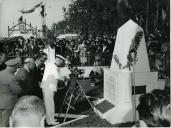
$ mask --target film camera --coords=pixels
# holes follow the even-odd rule
[[[67,68],[71,71],[71,73],[70,75],[74,74],[81,75],[84,73],[84,69],[79,69],[76,67],[71,67]]]

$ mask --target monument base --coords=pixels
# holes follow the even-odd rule
[[[111,102],[107,103],[105,99],[102,99],[98,101],[97,102],[95,105],[94,109],[95,113],[101,117],[103,119],[105,119],[112,124],[122,123],[131,122],[133,121],[133,107],[131,103],[119,104],[121,105],[114,106],[114,104],[112,108],[110,104],[109,103]],[[106,110],[102,110],[97,106],[101,105],[99,106],[105,106]]]
[[[158,88],[157,78],[158,76],[157,72],[133,72],[135,73],[129,72],[117,72],[113,70],[106,69],[105,71],[104,69],[104,99],[102,99],[95,104],[95,111],[101,118],[105,119],[112,124],[131,122],[132,122],[134,117],[133,114],[136,112],[133,112],[136,108],[139,103],[139,99],[140,95],[147,93],[153,90]],[[97,106],[105,106],[103,107],[107,109],[105,110],[101,109]],[[135,83],[134,87],[133,85],[133,80]],[[137,120],[138,120],[138,116],[137,114],[136,119]],[[138,114],[137,112],[135,113]]]

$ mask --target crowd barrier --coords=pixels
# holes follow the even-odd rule
[[[112,56],[111,54],[106,54],[108,55],[85,55],[87,56],[73,55],[67,56],[67,59],[69,59],[69,63],[73,66],[83,66],[81,67],[88,66],[110,66],[111,62]],[[13,58],[20,57],[22,61],[22,64],[27,57],[34,58],[36,57],[36,55],[32,55],[24,54],[22,56],[14,55],[8,56],[6,57],[7,59],[8,60]]]
[[[96,66],[110,66],[111,64],[112,56],[111,54],[101,55],[91,55],[81,56],[77,54],[78,55],[71,55],[66,57],[69,59],[70,65],[78,67],[85,67],[89,66],[87,67]],[[170,76],[167,76],[166,72],[165,72],[158,70],[154,70],[158,72],[158,75],[159,79],[164,79],[166,78]],[[35,53],[34,55],[29,54],[31,55],[25,54],[24,56],[24,54],[21,56],[20,57],[22,61],[22,64],[27,57],[34,58],[36,57]],[[11,55],[13,56],[9,56],[5,57],[7,58],[7,60],[18,57],[17,55]]]

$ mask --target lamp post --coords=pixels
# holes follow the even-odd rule
[[[134,67],[136,59],[137,52],[136,51],[134,48],[132,48],[129,53],[130,57],[130,62],[132,66],[132,71],[131,75],[132,87],[133,91],[132,89],[133,93],[132,91],[132,96],[133,110],[133,119],[136,123],[136,102],[135,87],[135,68]]]

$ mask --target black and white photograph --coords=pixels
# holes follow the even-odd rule
[[[133,128],[142,127],[170,127],[171,120],[170,99],[170,0],[0,0],[0,127],[48,127],[52,128],[63,127],[129,127]]]

